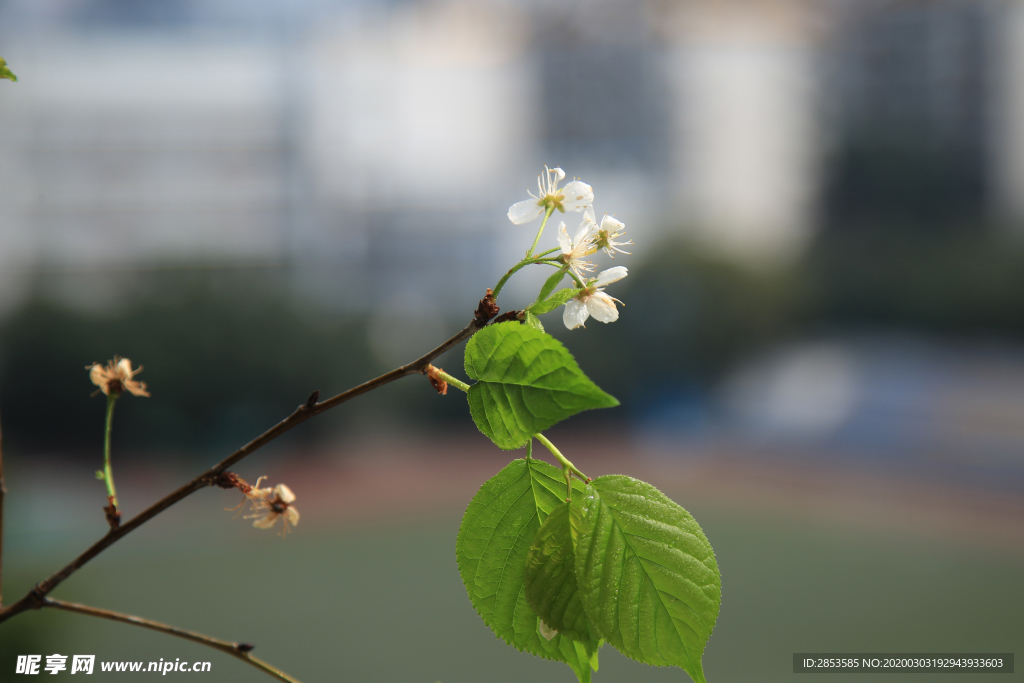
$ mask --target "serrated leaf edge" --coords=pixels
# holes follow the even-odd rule
[[[562,643],[559,639],[558,650],[563,658],[559,659],[545,651],[536,652],[525,649],[503,635],[498,634],[492,626],[487,622],[487,618],[484,615],[477,607],[474,601],[470,600],[471,605],[492,634],[499,639],[519,651],[527,654],[539,657],[545,660],[563,663],[570,667],[575,673],[576,669],[565,659],[565,655],[562,651]],[[539,517],[543,512],[540,508],[534,487],[535,483],[535,479],[533,475],[534,469],[538,464],[542,464],[557,470],[557,468],[541,460],[537,460],[532,458],[525,458],[516,460],[524,460],[527,466],[525,472],[530,478],[530,491],[534,498],[534,505],[538,519],[538,524],[544,521]],[[597,659],[593,656],[589,659],[581,659],[575,645],[578,642],[559,633],[555,638],[564,639],[573,645],[572,649],[582,667],[586,672],[585,679],[589,680],[591,670],[596,670],[592,663]],[[458,552],[456,552],[456,560],[460,576],[468,595],[469,589],[463,578],[462,562]],[[564,485],[564,481],[560,476],[556,479],[548,474],[537,470],[537,474],[542,474],[559,486]],[[473,498],[495,477],[499,475],[503,469],[482,484]],[[582,487],[577,492],[582,495],[584,491],[581,483],[573,481],[574,491],[576,491],[576,486]],[[460,535],[467,522],[465,514],[459,530]],[[600,647],[600,644],[595,651],[595,657]],[[539,619],[535,613],[534,617]]]
[[[593,486],[593,482],[587,485],[587,489],[594,492],[603,506],[607,506],[610,514],[614,522],[618,528],[624,540],[635,557],[643,564],[646,575],[644,580],[651,583],[651,587],[657,595],[662,608],[668,613],[668,609],[661,591],[655,586],[650,578],[650,572],[648,571],[645,563],[648,561],[643,558],[637,552],[629,538],[630,534],[626,533],[619,524],[613,508],[603,500],[598,489]],[[670,616],[670,620],[676,633],[676,635],[683,647],[683,650],[690,665],[694,672],[699,677],[694,679],[696,683],[706,683],[706,678],[703,673],[702,658],[695,666],[691,656],[689,648],[686,647],[679,632],[674,619]],[[650,487],[660,495],[674,504],[679,506],[661,491],[647,482],[630,477],[627,475],[605,475],[605,477],[599,477],[596,481],[608,477],[623,478],[634,482],[638,482]],[[624,656],[644,664],[661,668],[671,668],[677,666],[673,664],[659,664],[641,661],[629,653],[623,651],[617,647],[615,649],[620,651]],[[715,556],[714,550],[705,535],[703,540],[707,545],[711,553],[710,558],[715,559],[714,574],[720,578],[720,570],[717,565],[717,560]],[[602,625],[588,613],[588,616],[597,628],[602,637],[614,647],[616,646],[608,639],[607,634],[602,632]],[[714,629],[714,623],[708,633],[708,639],[704,641],[704,648],[706,648]],[[704,622],[700,615],[694,610],[698,620],[703,626]],[[695,561],[706,566],[705,562],[691,555]],[[577,552],[577,562],[580,562],[580,554]],[[665,546],[664,542],[655,541],[655,542]],[[692,533],[682,530],[692,537]],[[594,546],[591,545],[590,551],[593,552]],[[584,610],[586,610],[586,603],[584,603]],[[654,562],[660,566],[665,566],[658,563]],[[586,532],[581,530],[581,534]],[[588,553],[588,558],[591,556]],[[691,672],[687,671],[688,675]],[[704,588],[699,586],[697,588]]]

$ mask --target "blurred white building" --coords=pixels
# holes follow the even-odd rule
[[[669,136],[674,197],[686,224],[699,231],[700,238],[726,252],[749,261],[770,263],[795,256],[810,237],[816,221],[816,200],[820,185],[822,148],[817,63],[824,11],[821,3],[798,0],[732,0],[710,3],[692,0],[671,4],[658,24],[667,41],[666,72],[671,96],[672,127]]]

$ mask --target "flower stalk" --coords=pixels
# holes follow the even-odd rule
[[[559,250],[555,248],[533,257],[526,258],[519,262],[505,273],[496,285],[493,291],[493,297],[497,298],[502,288],[512,275],[526,266],[539,263],[556,267],[562,267],[562,262],[557,258],[546,258],[548,254]]]
[[[555,205],[549,205],[531,246],[525,255],[528,260],[532,257],[533,251],[536,247],[543,232],[548,220],[555,210]]]
[[[107,397],[107,404],[105,426],[104,451],[104,468],[102,474],[102,478],[105,483],[107,491],[109,504],[114,508],[109,514],[116,514],[119,507],[112,471],[111,460],[111,445],[112,425],[114,409],[119,394],[111,392]]]

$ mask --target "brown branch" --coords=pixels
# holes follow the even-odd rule
[[[300,683],[295,679],[267,663],[251,655],[252,645],[229,642],[146,619],[76,603],[67,602],[45,597],[41,603],[42,607],[53,608],[97,617],[138,626],[175,636],[213,648],[243,661],[286,683]]]
[[[120,526],[111,530],[102,538],[63,568],[38,584],[23,597],[0,612],[0,623],[22,612],[43,606],[46,596],[68,577],[108,547],[155,516],[199,489],[215,484],[218,476],[233,465],[299,424],[342,403],[403,377],[413,374],[422,374],[431,361],[471,336],[485,325],[489,318],[481,315],[479,310],[484,308],[485,297],[474,319],[456,335],[418,359],[319,403],[307,402],[301,405],[289,416],[215,465]]]

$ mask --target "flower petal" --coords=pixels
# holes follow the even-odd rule
[[[298,511],[293,507],[288,507],[284,514],[287,522],[293,526],[297,526],[300,516]]]
[[[549,173],[555,176],[553,185],[555,185],[565,178],[565,173],[560,167],[556,167],[549,170]]]
[[[596,287],[602,287],[627,277],[628,272],[627,268],[623,266],[617,266],[606,270],[599,273],[596,282],[594,283]]]
[[[567,255],[571,253],[573,249],[573,245],[566,230],[566,226],[564,222],[560,222],[558,233],[558,240],[562,253]]]
[[[274,526],[279,515],[273,512],[268,512],[268,514],[260,518],[256,519],[253,523],[253,527],[263,529],[268,529]]]
[[[596,219],[596,215],[592,205],[588,205],[584,210],[584,221],[588,221],[596,226],[597,224]]]
[[[288,486],[282,483],[275,486],[274,492],[280,500],[286,503],[290,503],[294,502],[296,498],[294,494]]]
[[[89,373],[91,382],[95,385],[101,388],[104,394],[108,392],[107,383],[111,378],[103,366],[99,364],[93,364],[90,369]]]
[[[588,313],[598,320],[604,323],[608,323],[616,321],[619,317],[619,313],[612,297],[603,292],[599,291],[587,298],[586,305]]]
[[[563,321],[567,328],[571,330],[584,325],[590,314],[585,304],[577,299],[573,299],[565,304],[565,308],[563,314]]]
[[[529,199],[514,204],[509,208],[508,215],[511,222],[517,225],[529,222],[541,216],[544,212],[544,207],[540,205],[533,199]]]
[[[582,211],[593,203],[594,195],[592,188],[587,184],[580,181],[570,181],[560,192],[565,196],[562,205],[566,211],[573,211],[577,212]]]
[[[132,394],[139,397],[149,397],[150,395],[147,389],[146,383],[133,380],[124,380],[122,383],[123,388],[128,390]]]
[[[121,358],[116,365],[116,371],[119,378],[123,381],[131,379],[134,375],[138,373],[141,369],[133,371],[132,369],[130,360],[126,358]]]
[[[573,242],[574,247],[579,247],[587,238],[592,232],[594,225],[586,220],[584,220],[578,228],[574,237]]]
[[[621,222],[609,215],[605,214],[600,225],[600,230],[606,230],[610,236],[612,235],[621,234],[621,232],[625,227],[624,223]]]

